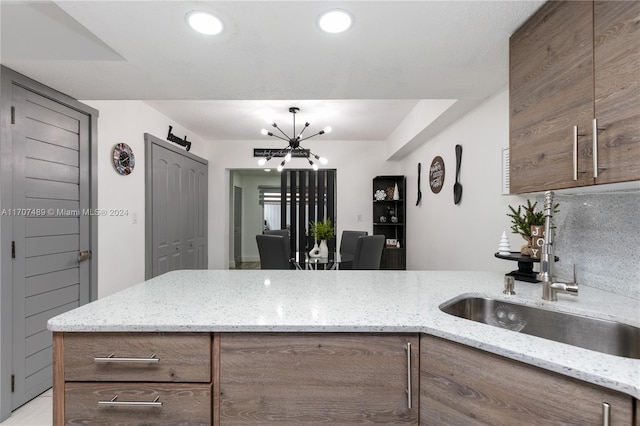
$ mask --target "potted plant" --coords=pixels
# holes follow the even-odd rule
[[[315,257],[328,257],[328,251],[327,240],[333,238],[335,230],[332,225],[331,220],[327,218],[321,221],[314,222],[310,222],[310,227],[309,231],[316,240],[314,247],[310,252],[310,256]],[[318,241],[320,241],[320,245],[318,248]]]
[[[545,218],[544,211],[536,211],[537,202],[532,203],[527,198],[527,205],[519,205],[516,210],[510,205],[508,206],[511,212],[506,214],[511,218],[511,229],[512,233],[520,234],[528,243],[521,247],[521,254],[527,256],[539,257],[539,250],[533,246],[541,247],[541,242],[535,245],[532,237],[537,237],[540,241],[543,236],[543,229],[545,222]],[[554,213],[557,212],[558,203],[554,207]]]

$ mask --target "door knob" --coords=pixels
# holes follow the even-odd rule
[[[77,260],[79,262],[92,258],[92,252],[89,250],[82,250],[84,251],[80,251],[78,255]]]

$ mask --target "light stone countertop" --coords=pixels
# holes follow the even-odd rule
[[[543,302],[541,285],[516,281],[516,296],[502,295],[504,274],[496,272],[409,271],[365,271],[189,270],[170,272],[50,319],[48,323],[48,330],[70,332],[406,332],[419,332],[438,336],[615,390],[640,398],[640,360],[608,355],[455,317],[440,311],[439,305],[463,294],[489,297],[539,307],[616,320],[640,327],[640,301],[582,285],[578,298],[559,293],[557,302]]]

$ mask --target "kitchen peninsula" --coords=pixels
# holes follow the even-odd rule
[[[491,424],[514,424],[511,415],[528,415],[509,407],[515,403],[539,417],[535,404],[555,391],[578,389],[540,418],[544,424],[574,420],[565,424],[587,424],[581,416],[599,415],[603,403],[610,404],[613,424],[632,424],[640,395],[640,360],[608,355],[447,315],[438,306],[463,294],[485,296],[538,307],[612,319],[640,327],[639,301],[581,285],[579,297],[561,296],[557,302],[542,301],[540,284],[516,282],[516,296],[502,295],[503,274],[496,272],[386,271],[247,271],[201,270],[170,272],[51,319],[47,327],[54,332],[54,425],[75,421],[93,422],[140,418],[152,424],[300,424],[324,421],[333,424],[382,423],[406,424],[460,422],[466,414]],[[467,368],[481,376],[490,374],[506,392],[497,396],[490,390],[482,391],[490,401],[469,397],[479,392],[454,371],[439,374],[438,356],[445,356],[443,364]],[[459,405],[445,407],[437,395],[450,386],[460,401],[446,400]],[[584,407],[585,401],[602,394],[605,399],[595,407]],[[529,390],[527,395],[506,389],[517,385]],[[512,398],[527,400],[513,403]]]

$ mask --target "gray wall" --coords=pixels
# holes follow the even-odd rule
[[[572,279],[573,264],[576,264],[578,282],[606,290],[640,299],[640,191],[568,195],[556,193],[555,200],[559,205],[559,212],[554,215],[554,223],[557,227],[556,232],[555,251],[560,260],[556,265],[557,276],[562,279]],[[543,196],[535,197],[540,208],[543,204]]]

